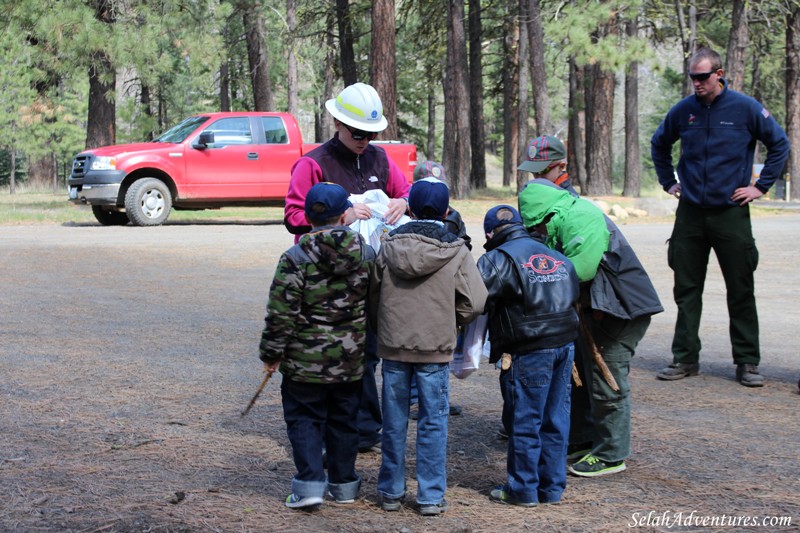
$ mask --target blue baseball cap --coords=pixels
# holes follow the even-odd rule
[[[431,210],[437,219],[442,219],[446,216],[449,204],[449,191],[447,185],[443,182],[435,178],[424,178],[413,183],[409,193],[408,200],[409,207],[414,215],[421,219],[426,209]]]
[[[340,185],[328,182],[321,182],[314,185],[309,191],[305,200],[305,214],[310,220],[319,221],[324,221],[339,216],[353,205],[349,200],[349,193]]]
[[[484,232],[488,234],[493,231],[499,226],[509,224],[522,224],[523,222],[520,214],[517,209],[509,205],[498,205],[488,210],[484,219]]]

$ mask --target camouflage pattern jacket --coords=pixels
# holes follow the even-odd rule
[[[340,383],[356,381],[362,378],[366,337],[366,301],[369,284],[369,272],[376,253],[359,234],[343,226],[326,226],[312,230],[281,256],[271,287],[264,328],[260,344],[260,359],[269,365],[281,359],[280,371],[285,377],[295,381],[313,383]]]

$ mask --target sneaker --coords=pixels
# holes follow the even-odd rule
[[[400,510],[401,506],[401,500],[398,498],[393,498],[383,497],[381,501],[381,507],[383,511],[392,512]]]
[[[452,416],[458,416],[462,414],[462,407],[457,405],[450,405],[449,408],[449,415]]]
[[[574,444],[569,444],[567,450],[567,461],[574,462],[584,457],[591,452],[593,446],[591,442],[584,442],[586,443]]]
[[[575,475],[585,477],[596,477],[623,471],[626,469],[625,461],[605,462],[589,453],[579,461],[567,467],[569,472]]]
[[[536,502],[524,502],[516,499],[506,492],[502,487],[498,487],[490,492],[490,500],[496,502],[504,504],[525,507],[534,507],[539,504]]]
[[[443,499],[440,503],[436,504],[421,504],[419,507],[419,511],[420,515],[425,516],[436,516],[445,513],[449,507],[447,501]]]
[[[504,426],[501,425],[499,429],[498,430],[497,435],[498,439],[503,440],[508,440],[509,436],[507,431]]]
[[[699,371],[699,363],[672,363],[667,367],[657,372],[656,377],[661,380],[679,380],[691,376],[697,375]]]
[[[296,494],[292,493],[285,499],[285,506],[291,508],[307,508],[319,506],[323,503],[323,497],[313,496],[301,497]]]
[[[744,386],[753,387],[762,387],[764,384],[764,377],[759,372],[758,365],[750,364],[738,364],[736,372],[736,380]]]

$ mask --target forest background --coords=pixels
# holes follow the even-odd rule
[[[784,174],[800,175],[800,0],[563,0],[0,0],[0,186],[13,194],[20,183],[62,189],[74,155],[85,148],[151,139],[190,114],[231,110],[289,111],[299,118],[306,142],[321,142],[332,136],[332,123],[322,104],[345,86],[360,80],[374,85],[382,97],[389,127],[380,138],[415,143],[421,158],[440,160],[448,172],[454,197],[463,198],[487,185],[487,156],[502,159],[502,185],[517,188],[527,177],[515,171],[531,137],[551,133],[567,141],[570,175],[585,194],[637,196],[658,186],[649,156],[649,138],[671,105],[692,91],[687,74],[689,56],[702,45],[721,52],[729,85],[762,101],[788,133],[793,149]],[[800,197],[800,179],[790,180],[792,197]]]

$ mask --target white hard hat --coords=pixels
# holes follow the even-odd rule
[[[372,86],[359,82],[347,87],[335,98],[326,101],[325,107],[334,118],[345,124],[354,128],[370,132],[380,132],[387,128],[388,123],[383,114],[383,107],[380,97]]]

